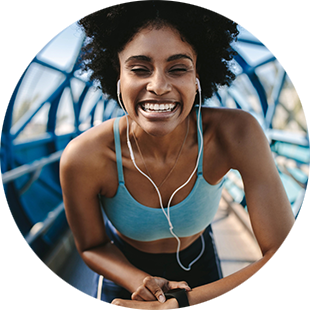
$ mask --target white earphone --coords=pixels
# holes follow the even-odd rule
[[[117,94],[118,102],[125,113],[126,115],[127,113],[124,106],[123,105],[123,104],[120,97],[120,78],[117,83]]]
[[[201,94],[201,87],[200,82],[198,78],[196,78],[196,82],[198,89],[198,90]]]
[[[159,190],[154,181],[137,166],[129,137],[129,126],[128,115],[121,101],[120,96],[120,80],[118,80],[117,85],[117,95],[118,101],[121,107],[124,111],[126,116],[127,126],[127,144],[130,154],[131,159],[136,169],[151,182],[155,189],[158,195],[159,199],[160,206],[168,222],[169,226],[170,233],[175,237],[178,243],[176,255],[177,261],[181,268],[186,271],[190,270],[192,265],[201,257],[204,252],[205,248],[205,244],[203,236],[201,236],[202,245],[202,249],[199,255],[190,263],[188,267],[183,266],[180,260],[179,255],[180,248],[181,242],[177,235],[173,231],[173,226],[170,219],[170,208],[171,202],[176,193],[188,184],[192,178],[196,171],[198,167],[199,161],[202,151],[202,147],[203,143],[201,142],[200,148],[198,154],[196,165],[192,173],[186,182],[174,191],[170,197],[166,208],[167,212],[164,209],[161,194]],[[200,120],[202,100],[201,89],[200,82],[198,78],[196,78],[196,83],[198,88],[199,100],[199,106],[197,119],[198,125],[198,130],[202,142],[203,138],[202,132],[199,121]]]

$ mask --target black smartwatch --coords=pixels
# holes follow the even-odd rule
[[[190,306],[189,305],[188,298],[187,299],[186,289],[174,289],[165,293],[166,300],[167,299],[175,298],[177,301],[179,305],[179,308],[186,307]]]

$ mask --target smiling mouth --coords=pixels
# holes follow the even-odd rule
[[[156,103],[143,103],[141,106],[144,111],[147,112],[157,112],[155,113],[171,112],[176,108],[177,104],[175,103],[160,103],[162,104]]]

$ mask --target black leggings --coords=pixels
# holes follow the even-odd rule
[[[109,237],[114,243],[124,254],[131,264],[152,276],[162,277],[168,280],[175,281],[186,281],[191,288],[210,283],[222,278],[222,273],[220,264],[213,238],[213,233],[210,225],[205,229],[203,236],[205,243],[205,249],[203,254],[196,263],[193,264],[190,271],[186,271],[181,268],[177,262],[175,253],[152,254],[139,251],[127,243],[117,235],[113,226],[108,222],[106,226],[107,233]],[[111,281],[104,279],[101,294],[101,300],[109,302],[116,298],[130,299],[131,293]],[[202,247],[202,243],[201,238],[199,238],[188,247],[180,252],[180,262],[186,267],[200,254]],[[96,289],[93,296],[97,298],[99,274],[94,279]]]

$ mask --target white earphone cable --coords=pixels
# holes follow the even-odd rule
[[[194,169],[192,173],[186,182],[174,191],[170,197],[167,206],[167,213],[164,209],[161,194],[159,190],[154,181],[137,166],[129,137],[129,126],[128,115],[124,108],[120,98],[120,80],[118,81],[117,86],[117,95],[119,103],[121,107],[125,113],[127,125],[127,144],[132,162],[136,169],[151,182],[155,189],[158,195],[159,199],[160,206],[168,222],[169,226],[170,233],[175,237],[178,243],[177,248],[176,257],[177,261],[181,268],[186,271],[190,270],[192,265],[201,257],[204,252],[205,248],[205,244],[203,236],[201,236],[202,248],[200,254],[190,263],[188,267],[183,266],[180,260],[179,253],[181,245],[181,242],[179,238],[173,231],[173,226],[170,219],[170,207],[172,200],[176,193],[188,184],[197,170],[199,164],[199,160],[202,152],[203,138],[202,131],[200,127],[201,109],[202,101],[200,84],[198,79],[195,80],[198,86],[199,102],[199,106],[197,118],[198,126],[197,126],[201,141],[196,164]]]

